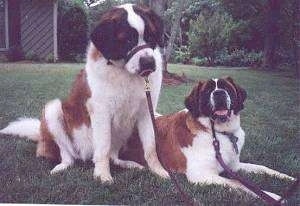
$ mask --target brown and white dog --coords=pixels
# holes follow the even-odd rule
[[[22,136],[37,141],[37,156],[61,160],[50,173],[56,173],[72,165],[75,159],[92,159],[95,165],[94,177],[108,182],[112,182],[109,163],[110,158],[117,165],[130,168],[135,167],[142,168],[142,166],[134,162],[120,160],[118,156],[119,150],[131,135],[134,128],[138,129],[144,151],[145,158],[151,170],[163,177],[168,177],[167,173],[162,167],[157,157],[154,134],[144,91],[144,82],[140,74],[153,72],[148,76],[153,89],[151,93],[155,109],[156,108],[162,80],[162,69],[163,65],[161,52],[163,33],[163,25],[161,20],[153,11],[146,7],[128,4],[110,9],[101,17],[99,24],[91,34],[91,40],[87,52],[87,62],[85,68],[78,74],[67,99],[63,102],[57,98],[47,103],[43,111],[41,120],[26,118],[10,123],[7,127],[0,131],[1,133]],[[138,47],[143,47],[135,52],[128,58],[129,53]]]
[[[264,166],[247,163],[242,163],[239,159],[241,150],[244,144],[245,134],[240,124],[240,112],[244,107],[244,102],[246,98],[246,92],[234,82],[232,78],[228,77],[221,79],[212,79],[205,82],[201,81],[195,86],[190,94],[185,100],[185,105],[187,109],[169,115],[157,117],[156,122],[158,130],[158,136],[156,142],[159,155],[163,164],[168,168],[179,173],[184,173],[189,181],[193,183],[219,184],[228,186],[234,188],[239,188],[252,194],[249,190],[238,182],[234,180],[223,177],[218,175],[224,171],[217,161],[215,155],[215,151],[212,143],[213,141],[210,119],[213,119],[217,138],[220,142],[220,151],[225,162],[233,171],[242,170],[247,172],[264,173],[282,178],[287,178],[294,181],[294,178]],[[137,139],[135,136],[130,139],[131,144],[121,153],[121,158],[134,160],[143,164],[143,160],[138,153],[138,145],[136,142],[134,150],[131,147]],[[232,134],[238,138],[236,144],[237,150],[235,150],[234,145],[226,134]],[[280,198],[275,193],[266,192],[275,198]]]

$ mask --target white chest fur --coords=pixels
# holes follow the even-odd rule
[[[218,174],[222,172],[223,168],[219,164],[215,156],[215,151],[213,145],[213,140],[211,131],[207,132],[201,131],[199,133],[193,140],[192,146],[182,148],[182,151],[186,157],[187,163],[186,174],[189,180],[193,182],[197,182],[200,178],[209,174]],[[220,151],[225,163],[234,170],[238,170],[239,157],[242,147],[244,143],[244,132],[239,125],[239,117],[235,115],[232,119],[231,125],[223,126],[224,131],[219,127],[215,126],[217,131],[223,131],[231,132],[238,138],[237,145],[239,153],[236,155],[233,144],[228,137],[220,133],[216,133],[217,138],[220,143]],[[199,118],[199,121],[208,128],[210,128],[210,122],[209,118]]]
[[[103,58],[99,58],[96,62],[91,59],[88,59],[86,68],[88,85],[89,85],[91,92],[91,97],[88,101],[88,107],[92,107],[91,112],[97,113],[97,121],[111,122],[111,134],[112,150],[116,152],[132,133],[134,127],[140,116],[145,116],[145,114],[148,110],[144,88],[144,79],[136,74],[132,74],[120,65],[107,65],[107,61]],[[161,55],[158,48],[153,51],[156,64],[156,71],[149,75],[149,79],[151,86],[151,94],[153,102],[155,108],[157,104],[162,80],[162,64]],[[99,126],[103,123],[99,122]]]

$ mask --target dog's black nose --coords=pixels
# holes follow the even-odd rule
[[[217,90],[213,92],[213,96],[214,104],[217,109],[220,108],[227,108],[227,95],[225,91],[223,90]]]
[[[149,72],[155,71],[155,61],[153,57],[141,57],[139,61],[140,67],[141,72],[146,71],[151,71]]]
[[[217,90],[213,92],[214,97],[217,98],[226,98],[226,94],[224,90]]]

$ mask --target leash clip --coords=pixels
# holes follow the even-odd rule
[[[144,78],[145,82],[145,86],[144,90],[147,92],[150,92],[151,90],[150,82],[149,81],[148,77],[146,77]]]

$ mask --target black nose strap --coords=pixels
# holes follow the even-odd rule
[[[137,46],[132,49],[127,55],[125,58],[125,63],[127,63],[135,54],[141,50],[148,48],[152,49],[149,44],[145,44],[143,45]]]

